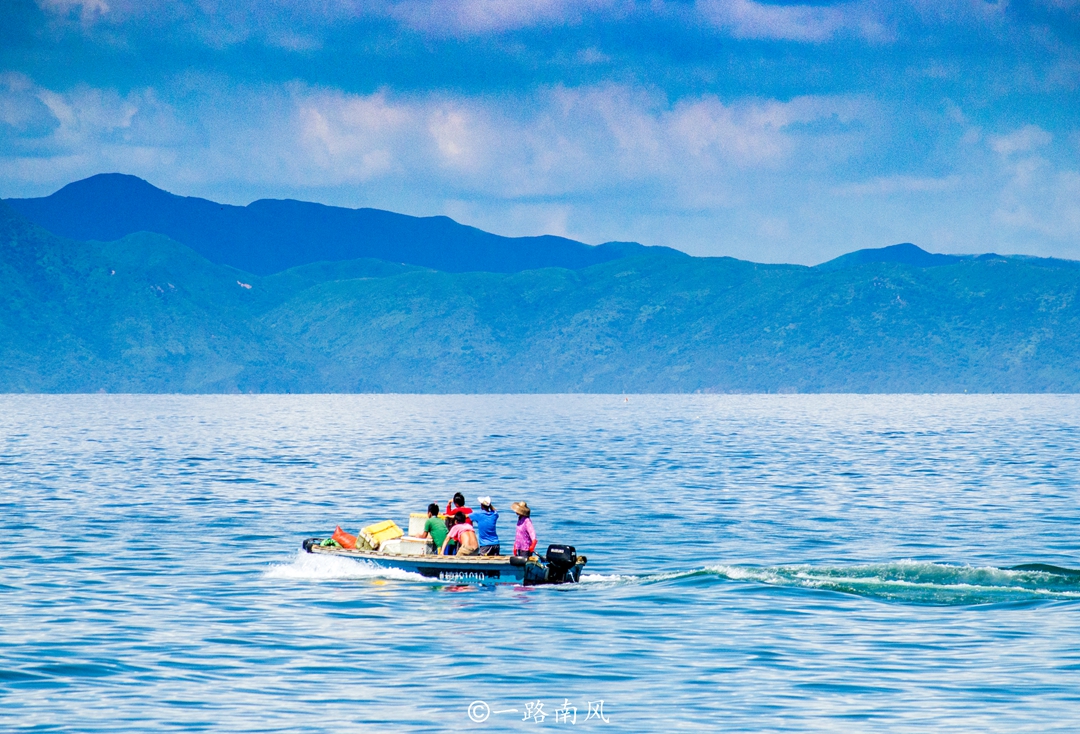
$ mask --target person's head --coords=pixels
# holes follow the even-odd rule
[[[465,512],[458,512],[455,516],[455,524],[459,525],[464,524],[468,522]]]
[[[455,506],[459,507],[463,507],[465,504],[465,499],[462,493],[459,492],[454,494],[453,499]]]
[[[491,498],[488,496],[478,498],[481,509],[489,511],[491,510]]]
[[[428,517],[434,517],[438,516],[439,512],[439,507],[437,503],[430,503],[427,509]]]

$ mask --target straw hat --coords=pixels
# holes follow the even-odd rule
[[[523,517],[530,517],[531,511],[526,502],[522,501],[520,502],[515,502],[511,504],[511,509],[517,514]]]

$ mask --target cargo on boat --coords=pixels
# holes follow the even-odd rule
[[[551,544],[544,555],[518,556],[467,556],[435,555],[429,542],[416,538],[400,537],[381,541],[378,549],[343,548],[338,545],[322,545],[325,541],[320,538],[310,538],[303,541],[303,548],[307,553],[349,558],[387,568],[394,568],[453,583],[507,583],[527,586],[578,582],[587,558],[577,555],[574,546]]]

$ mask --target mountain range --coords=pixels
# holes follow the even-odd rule
[[[43,199],[10,199],[0,205],[0,390],[10,392],[830,392],[1072,392],[1080,390],[1080,264],[1069,261],[989,254],[976,257],[932,254],[910,244],[854,252],[816,267],[759,264],[727,258],[693,258],[673,250],[626,243],[592,246],[562,238],[504,238],[448,220],[272,200],[235,208],[166,193],[132,177],[105,175],[79,182]]]
[[[68,185],[48,197],[25,199],[6,199],[6,203],[31,221],[60,236],[77,240],[113,241],[140,231],[159,233],[194,250],[212,263],[227,265],[261,276],[314,262],[370,258],[422,266],[446,272],[513,272],[546,267],[579,268],[647,251],[644,245],[612,242],[593,247],[567,238],[551,236],[508,238],[457,223],[448,217],[414,217],[376,209],[351,209],[291,200],[258,200],[244,207],[221,204],[200,198],[176,196],[132,175],[101,174]],[[681,254],[668,248],[647,248],[654,253]]]

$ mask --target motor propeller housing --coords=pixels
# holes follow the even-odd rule
[[[564,571],[574,566],[577,561],[577,556],[575,548],[573,546],[558,544],[549,545],[544,559],[551,565]]]

